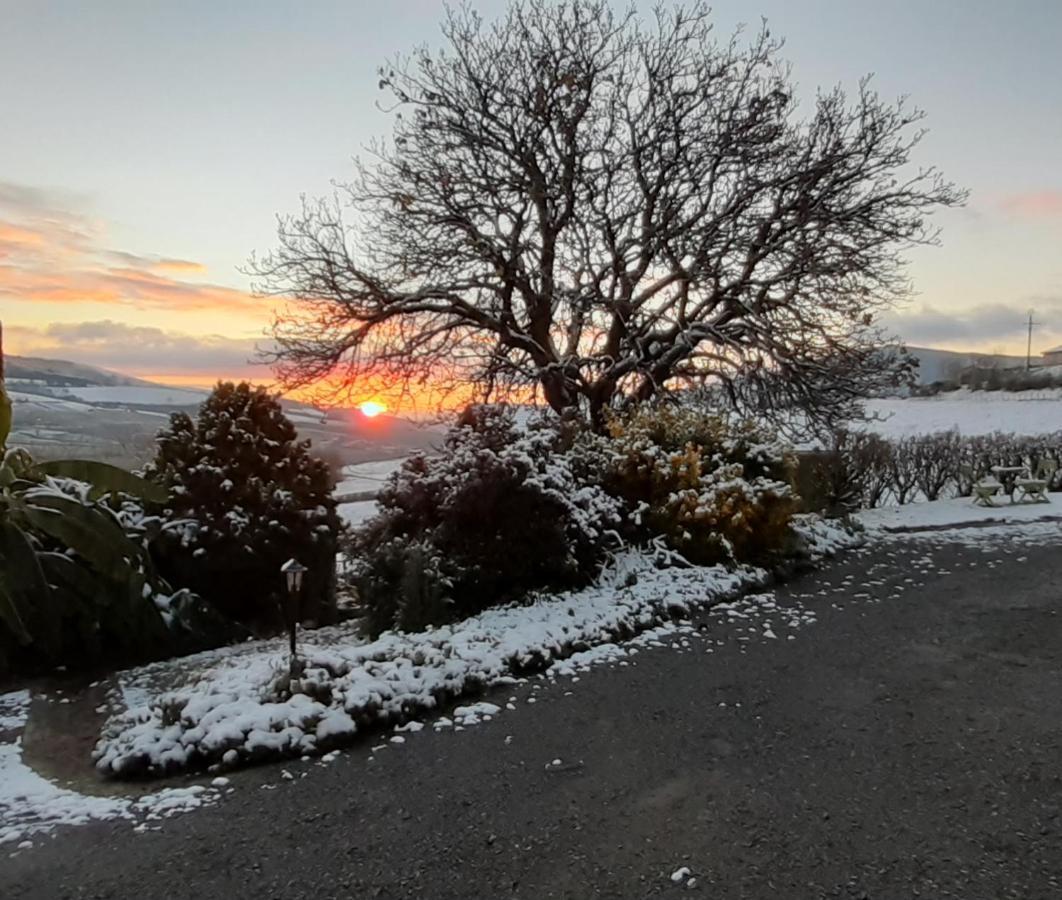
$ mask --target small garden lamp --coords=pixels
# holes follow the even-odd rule
[[[288,594],[287,613],[291,657],[290,664],[291,678],[297,677],[297,664],[296,637],[298,602],[301,593],[304,574],[308,569],[295,559],[291,558],[281,566],[281,572],[285,577]]]

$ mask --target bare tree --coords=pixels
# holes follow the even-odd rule
[[[739,408],[767,412],[798,407],[820,424],[849,414],[852,401],[903,375],[905,355],[881,350],[888,341],[876,318],[908,293],[903,252],[938,239],[925,219],[934,207],[960,204],[965,195],[932,169],[912,169],[910,155],[920,138],[921,111],[881,101],[864,80],[851,101],[838,89],[816,95],[803,113],[777,42],[766,29],[717,42],[705,4],[658,11],[651,23],[613,12],[604,0],[519,0],[493,25],[466,8],[447,12],[442,52],[422,48],[381,70],[380,86],[393,97],[394,140],[373,145],[350,185],[280,221],[278,248],[249,265],[260,293],[292,298],[276,320],[274,361],[280,380],[293,387],[328,378],[348,384],[371,375],[404,385],[429,378],[436,386],[473,385],[482,396],[538,392],[556,411],[578,406],[600,423],[602,410],[624,396],[647,398],[672,387],[711,381]]]

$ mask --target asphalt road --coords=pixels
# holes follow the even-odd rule
[[[166,821],[161,830],[137,835],[123,821],[63,830],[55,839],[0,863],[0,897],[14,898],[256,898],[629,898],[695,896],[718,898],[954,898],[986,900],[1062,898],[1062,565],[1059,546],[995,544],[982,549],[920,541],[899,543],[847,557],[778,591],[780,603],[802,602],[818,613],[818,622],[772,641],[714,616],[686,648],[645,649],[628,666],[600,667],[579,679],[502,689],[487,696],[498,703],[516,695],[517,709],[461,733],[423,731],[370,756],[370,738],[327,766],[314,763],[259,768],[234,777],[235,792],[219,805]],[[669,877],[684,865],[696,881]]]

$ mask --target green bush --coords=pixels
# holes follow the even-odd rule
[[[325,622],[335,617],[334,563],[340,525],[331,491],[332,481],[328,465],[310,454],[308,441],[301,441],[277,400],[261,387],[220,382],[200,409],[195,421],[183,413],[172,414],[169,427],[159,434],[157,457],[145,468],[145,475],[165,487],[171,499],[159,512],[168,525],[154,546],[159,569],[176,583],[189,586],[231,619],[260,627],[274,627],[280,622],[280,605],[286,592],[279,567],[291,557],[308,567],[303,584],[301,619]]]

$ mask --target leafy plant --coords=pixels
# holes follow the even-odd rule
[[[5,450],[0,468],[0,622],[21,649],[15,652],[29,665],[39,662],[76,664],[98,659],[105,651],[138,655],[166,645],[170,635],[153,597],[169,594],[169,588],[155,573],[144,545],[129,534],[111,503],[118,494],[159,499],[159,488],[109,464],[81,460],[37,463],[22,449]],[[78,473],[76,482],[63,473]]]

